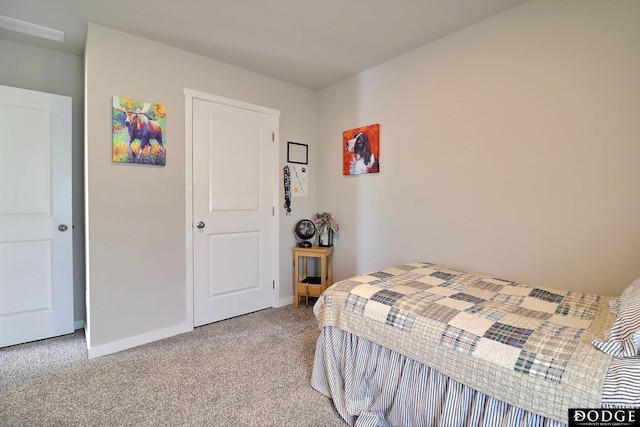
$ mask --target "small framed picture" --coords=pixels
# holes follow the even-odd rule
[[[290,163],[304,164],[308,164],[308,145],[289,141],[287,147],[287,162]]]

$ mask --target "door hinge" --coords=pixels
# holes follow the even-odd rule
[[[275,132],[272,132],[272,142],[275,142]]]
[[[272,216],[275,216],[275,206],[272,206]]]
[[[275,291],[275,280],[272,281],[273,288]]]

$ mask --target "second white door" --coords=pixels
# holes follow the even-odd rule
[[[193,99],[193,213],[194,307],[194,327],[263,309],[273,306],[274,268],[274,160],[275,146],[274,137],[278,119],[273,115],[202,100]]]
[[[0,86],[0,347],[71,333],[74,331],[72,238],[71,110],[72,102],[70,97],[4,86]]]

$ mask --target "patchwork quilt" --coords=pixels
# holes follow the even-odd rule
[[[321,327],[334,326],[406,355],[482,392],[511,404],[559,421],[567,422],[567,408],[600,407],[602,384],[612,358],[591,346],[591,339],[602,334],[614,319],[608,309],[609,297],[526,285],[478,273],[468,272],[430,263],[410,263],[337,282],[321,295],[313,309]]]

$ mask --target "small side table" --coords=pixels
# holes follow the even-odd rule
[[[314,246],[309,248],[297,247],[293,247],[294,267],[294,306],[298,309],[299,299],[300,296],[306,296],[306,305],[308,306],[309,297],[319,297],[323,291],[333,284],[332,271],[332,259],[333,247],[324,247]],[[307,271],[307,264],[310,258],[320,258],[321,267],[319,272],[320,276],[308,276]]]

